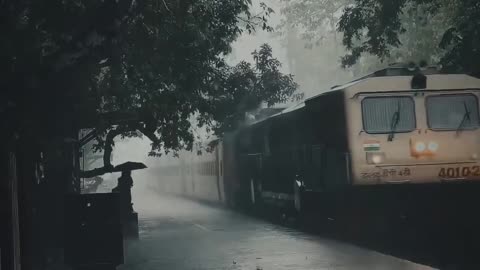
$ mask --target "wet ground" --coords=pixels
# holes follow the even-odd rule
[[[251,269],[255,270],[308,269],[363,269],[367,270],[382,269],[432,269],[414,263],[340,241],[333,240],[261,220],[225,209],[177,198],[163,197],[151,199],[144,195],[139,200],[137,196],[135,208],[139,210],[140,240],[126,243],[126,263],[119,267],[120,270],[195,269]]]

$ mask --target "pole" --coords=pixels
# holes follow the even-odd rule
[[[8,180],[9,178],[9,186],[11,206],[12,233],[13,251],[13,270],[20,270],[21,268],[20,238],[19,221],[18,193],[18,181],[16,167],[16,157],[14,153],[10,152],[8,157],[9,167],[8,169],[9,173]]]

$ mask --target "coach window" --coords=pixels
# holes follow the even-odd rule
[[[413,99],[408,96],[385,96],[381,97],[367,97],[362,100],[362,113],[364,130],[368,133],[378,134],[395,133],[408,132],[412,131],[416,128],[415,107]]]
[[[436,95],[427,97],[426,102],[428,122],[429,127],[434,130],[451,130],[474,129],[478,128],[479,124],[479,120],[478,101],[476,96],[471,94],[457,94],[453,95],[449,94],[447,95]]]

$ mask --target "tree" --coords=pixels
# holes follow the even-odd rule
[[[356,0],[354,4],[345,9],[338,26],[339,31],[344,34],[343,43],[350,52],[343,59],[344,65],[349,66],[357,62],[360,57],[365,54],[372,54],[384,60],[392,55],[392,48],[399,48],[405,43],[401,38],[402,34],[410,35],[412,29],[418,29],[416,25],[407,27],[401,18],[406,15],[404,10],[422,8],[423,25],[419,26],[433,30],[432,40],[435,46],[434,53],[438,53],[439,60],[446,70],[468,72],[478,74],[480,70],[480,53],[478,49],[480,42],[480,35],[477,30],[480,25],[480,4],[473,0],[460,1],[420,0],[403,0],[399,1],[387,0],[380,1],[362,0]],[[417,49],[414,44],[407,49],[412,51]],[[427,39],[416,36],[421,40]]]
[[[235,126],[231,120],[238,119],[239,111],[266,102],[270,104],[283,101],[297,88],[291,76],[281,74],[278,70],[279,62],[272,58],[270,47],[264,46],[254,54],[256,61],[255,67],[244,62],[235,67],[228,67],[223,58],[231,51],[230,44],[244,31],[252,32],[259,28],[269,30],[266,19],[272,10],[263,4],[261,14],[250,14],[250,0],[221,1],[207,0],[150,0],[144,1],[122,0],[90,0],[68,1],[53,0],[45,3],[29,0],[2,1],[0,10],[2,38],[0,45],[0,69],[7,79],[1,82],[9,102],[15,104],[20,130],[24,133],[38,134],[40,138],[64,134],[69,136],[81,127],[95,128],[97,141],[95,150],[104,150],[104,166],[82,174],[89,177],[112,171],[110,157],[115,136],[130,137],[146,135],[152,142],[151,155],[159,155],[164,152],[191,148],[193,141],[191,119],[194,115],[200,125],[210,125],[218,133]],[[232,106],[241,100],[241,106]]]
[[[328,89],[341,81],[350,79],[351,75],[349,70],[342,69],[339,58],[346,53],[341,44],[341,36],[336,30],[336,25],[343,9],[351,0],[338,1],[328,0],[315,1],[305,0],[294,0],[290,1],[284,0],[282,10],[283,18],[278,28],[279,31],[282,35],[289,62],[289,68],[295,76],[296,80],[300,84],[300,89],[308,95],[312,95],[317,94],[319,90],[323,90]]]
[[[318,45],[322,40],[329,39],[333,36],[336,43],[337,35],[336,26],[338,22],[340,13],[345,7],[353,2],[353,0],[322,0],[318,1],[312,0],[280,0],[286,4],[282,10],[285,17],[281,25],[281,28],[296,27],[301,29],[303,39],[311,44],[308,46]]]
[[[336,57],[341,58],[342,67],[348,67],[356,76],[367,73],[385,66],[385,62],[390,63],[416,61],[424,60],[430,63],[438,63],[445,52],[439,45],[444,32],[448,29],[452,15],[452,3],[439,5],[433,1],[357,1],[353,0],[337,1],[326,0],[322,1],[297,0],[288,2],[283,10],[287,18],[285,22],[290,22],[303,33],[303,38],[309,47],[316,46],[321,50],[325,50],[326,41],[333,40],[337,47],[343,42],[347,51],[337,49]],[[398,28],[395,36],[388,30]],[[379,33],[383,29],[385,33]],[[331,51],[328,55],[332,55]]]
[[[258,51],[254,51],[252,54],[254,61],[253,65],[246,61],[242,61],[234,67],[225,66],[218,75],[220,79],[215,81],[212,96],[218,97],[209,104],[210,111],[206,111],[212,116],[206,118],[214,121],[213,126],[215,133],[220,134],[225,131],[230,131],[235,129],[241,125],[244,121],[244,113],[258,108],[263,102],[269,107],[279,103],[284,103],[290,100],[300,100],[303,96],[300,94],[294,94],[297,88],[297,84],[293,79],[293,75],[286,75],[280,72],[281,63],[272,56],[272,48],[267,44],[263,44]]]

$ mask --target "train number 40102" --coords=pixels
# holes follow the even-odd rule
[[[480,166],[473,166],[471,167],[465,167],[445,168],[441,168],[439,172],[438,176],[442,178],[456,178],[474,176],[480,176]]]

